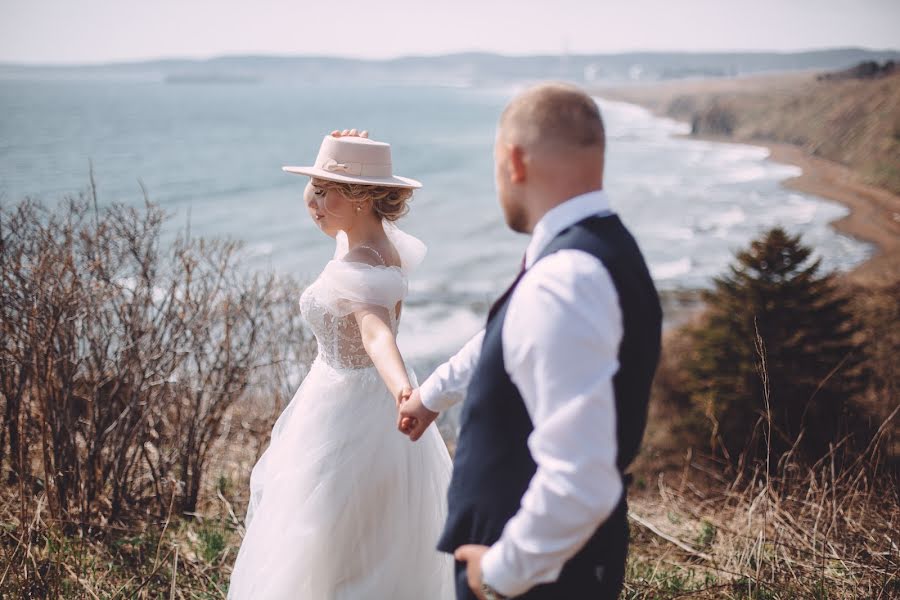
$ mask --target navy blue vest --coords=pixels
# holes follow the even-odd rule
[[[451,552],[464,543],[490,545],[499,539],[505,524],[519,509],[521,499],[537,469],[526,444],[533,426],[519,391],[509,377],[503,364],[502,329],[510,296],[519,278],[490,310],[480,359],[473,374],[461,415],[460,429],[448,497],[448,519],[438,545],[439,550]],[[608,271],[615,286],[623,316],[624,333],[618,355],[620,367],[613,380],[617,418],[618,466],[622,474],[638,452],[645,425],[650,388],[659,357],[661,326],[661,310],[658,296],[642,255],[634,239],[616,215],[590,217],[563,231],[549,243],[537,260],[562,249],[577,249],[596,256]],[[597,548],[621,547],[623,562],[626,539],[609,539],[626,537],[624,496],[614,516],[622,526],[601,526],[579,554]],[[578,562],[578,555],[568,562]]]

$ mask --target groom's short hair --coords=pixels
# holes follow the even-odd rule
[[[587,149],[593,146],[602,152],[605,148],[605,130],[598,106],[590,96],[576,86],[562,83],[545,83],[529,89],[516,96],[507,106],[500,117],[500,129],[509,136],[509,141],[526,146],[549,143],[554,146],[567,146]]]

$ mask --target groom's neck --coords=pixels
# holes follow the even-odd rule
[[[561,189],[549,189],[543,194],[538,195],[533,199],[527,200],[528,227],[526,231],[529,235],[533,233],[534,229],[548,212],[574,198],[588,193],[602,190],[602,180],[599,185],[595,184],[578,185],[574,186],[570,185],[566,186]]]

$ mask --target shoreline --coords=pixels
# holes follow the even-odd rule
[[[800,147],[784,143],[761,141],[752,142],[724,136],[698,135],[688,135],[688,139],[750,145],[765,148],[769,151],[768,159],[781,164],[796,166],[803,170],[800,175],[784,179],[779,182],[784,188],[818,197],[838,203],[847,208],[848,214],[828,223],[836,231],[871,245],[873,249],[872,255],[863,262],[840,274],[848,281],[861,284],[884,283],[900,279],[900,197],[887,190],[856,181],[854,172],[847,167],[826,159],[809,155]]]
[[[849,167],[827,159],[812,155],[797,145],[755,138],[747,139],[732,135],[688,134],[682,137],[702,141],[750,145],[765,148],[769,151],[768,160],[799,167],[802,171],[800,175],[782,180],[780,184],[785,188],[836,202],[847,208],[848,214],[829,223],[835,231],[872,245],[873,253],[868,259],[848,271],[840,273],[841,277],[852,284],[878,285],[900,280],[900,197],[889,190],[861,182],[858,174]],[[674,85],[670,82],[631,88],[597,88],[590,90],[591,94],[605,99],[633,104],[648,110],[656,116],[690,124],[686,117],[669,115],[665,89]],[[737,80],[718,80],[688,83],[696,89],[686,92],[686,96],[698,96],[711,94],[709,88],[754,84],[761,86],[783,85],[783,81],[771,76],[760,76]]]

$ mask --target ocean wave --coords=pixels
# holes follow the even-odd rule
[[[737,183],[747,182],[771,178],[773,172],[766,165],[756,164],[738,166],[722,171],[717,178],[720,182]]]
[[[641,139],[653,139],[668,138],[674,135],[684,135],[690,133],[691,129],[689,124],[669,118],[655,116],[648,110],[640,105],[594,97],[604,117],[608,138],[613,139],[621,137],[638,135]]]
[[[435,357],[445,357],[454,353],[484,326],[484,316],[476,313],[465,306],[458,306],[447,304],[429,304],[420,306],[406,305],[402,318],[398,340],[398,345],[403,356],[415,361]]]
[[[732,206],[723,212],[715,213],[704,217],[697,223],[696,230],[703,232],[708,232],[712,230],[719,230],[728,229],[747,221],[747,215],[739,206]]]
[[[767,216],[778,221],[796,225],[809,224],[813,222],[820,211],[821,207],[820,203],[814,202],[795,194],[791,194],[785,203],[770,208]],[[842,207],[838,207],[837,215],[843,214],[847,211]]]
[[[650,263],[649,268],[652,276],[654,280],[660,280],[675,279],[690,273],[693,264],[690,257],[686,257],[674,261],[658,263]]]
[[[695,237],[695,233],[693,229],[689,227],[669,224],[667,223],[655,223],[651,224],[644,224],[640,226],[639,231],[642,237],[655,240],[678,241],[692,241]]]
[[[136,172],[147,184],[151,197],[175,215],[167,225],[167,241],[184,228],[189,206],[191,235],[237,237],[248,242],[243,269],[271,267],[304,281],[312,280],[332,254],[331,245],[307,219],[301,198],[304,181],[280,172],[282,161],[312,160],[322,133],[351,113],[364,116],[368,126],[394,143],[396,170],[424,180],[426,187],[412,204],[409,229],[429,245],[429,257],[412,278],[403,327],[411,348],[424,354],[446,345],[448,351],[478,324],[490,303],[514,277],[526,239],[509,233],[496,203],[490,144],[503,104],[525,84],[458,89],[406,86],[401,89],[359,86],[350,88],[271,85],[263,81],[249,97],[236,88],[222,89],[215,111],[210,114],[208,90],[183,87],[96,86],[68,95],[65,86],[23,90],[30,117],[16,120],[9,141],[0,144],[10,156],[0,166],[0,186],[11,199],[27,193],[49,196],[81,188],[86,181],[84,147],[97,147],[96,167],[102,200],[122,199],[139,206],[143,201],[133,181]],[[849,268],[868,257],[870,247],[836,234],[827,223],[845,213],[846,208],[783,189],[779,181],[801,173],[798,167],[774,163],[765,147],[678,137],[690,132],[690,124],[657,117],[640,106],[598,99],[608,130],[606,186],[614,206],[640,243],[662,288],[705,287],[733,261],[733,253],[766,228],[781,224],[800,234],[826,258],[825,267]],[[74,121],[65,115],[80,115],[109,124],[102,133],[81,139],[59,137]],[[317,118],[298,121],[288,129],[279,115],[298,111]],[[177,92],[178,107],[159,105],[155,91],[168,97]],[[159,122],[171,123],[182,135],[176,145]],[[151,149],[124,161],[120,152],[135,148]],[[36,125],[60,117],[61,127],[43,130]],[[150,118],[133,122],[129,115],[136,110]],[[29,168],[31,164],[54,165],[51,171]],[[427,107],[422,111],[395,110],[399,107]],[[225,143],[236,138],[247,142],[237,145]]]

